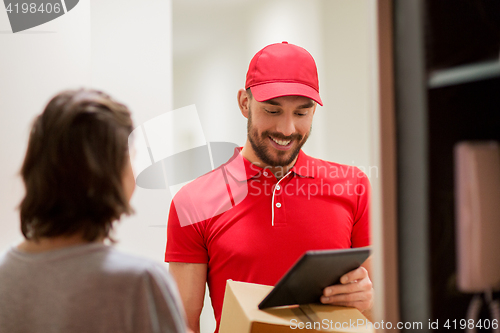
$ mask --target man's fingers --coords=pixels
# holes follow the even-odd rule
[[[324,296],[330,296],[340,294],[346,294],[356,292],[359,288],[358,283],[360,282],[354,282],[349,284],[343,285],[336,285],[325,288],[324,292]]]
[[[373,304],[373,290],[361,292],[350,294],[338,295],[327,297],[321,297],[321,302],[325,304],[340,306],[354,307],[361,311],[364,311],[372,308]]]
[[[364,267],[360,267],[356,269],[347,273],[341,277],[340,281],[342,284],[346,284],[356,280],[360,280],[365,278],[368,277],[368,273],[366,269]]]
[[[360,267],[348,273],[341,277],[341,284],[330,286],[324,289],[323,294],[321,298],[321,302],[327,304],[354,307],[361,311],[369,309],[373,306],[373,287],[367,271],[364,267]]]
[[[340,304],[344,302],[368,301],[370,301],[372,298],[371,292],[367,291],[362,291],[358,292],[346,294],[343,294],[335,295],[327,297],[323,296],[321,298],[321,302],[324,303],[331,303]]]
[[[329,296],[341,294],[345,294],[352,293],[360,291],[366,291],[372,289],[372,284],[370,278],[365,278],[360,280],[354,280],[350,283],[344,284],[339,284],[327,287],[324,290],[323,296]]]

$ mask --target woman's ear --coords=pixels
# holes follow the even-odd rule
[[[238,105],[242,114],[245,118],[248,118],[249,112],[250,97],[248,93],[247,93],[245,89],[240,89],[238,92],[237,97],[238,101]]]

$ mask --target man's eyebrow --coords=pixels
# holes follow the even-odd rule
[[[281,104],[273,99],[269,99],[271,100],[267,100],[262,103],[264,103],[273,105],[277,106],[281,106]]]
[[[314,106],[314,101],[310,100],[308,103],[298,106],[297,109],[305,109],[310,108]]]

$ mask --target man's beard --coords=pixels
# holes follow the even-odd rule
[[[251,113],[252,113],[250,109],[247,125],[247,137],[257,157],[268,166],[276,167],[280,166],[282,167],[289,166],[297,157],[303,145],[305,144],[312,129],[312,125],[309,132],[304,136],[297,134],[293,134],[287,137],[279,133],[272,133],[268,131],[264,131],[259,137],[258,130],[253,128]],[[285,141],[289,140],[293,140],[295,146],[295,140],[299,144],[290,152],[290,150],[284,151],[278,150],[269,146],[266,142],[270,136],[276,139]],[[278,156],[274,158],[272,152],[271,154],[270,149],[275,150]]]

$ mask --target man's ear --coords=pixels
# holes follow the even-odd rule
[[[238,92],[237,97],[238,101],[238,105],[243,116],[248,119],[249,111],[250,97],[246,91],[245,89],[240,89]]]

